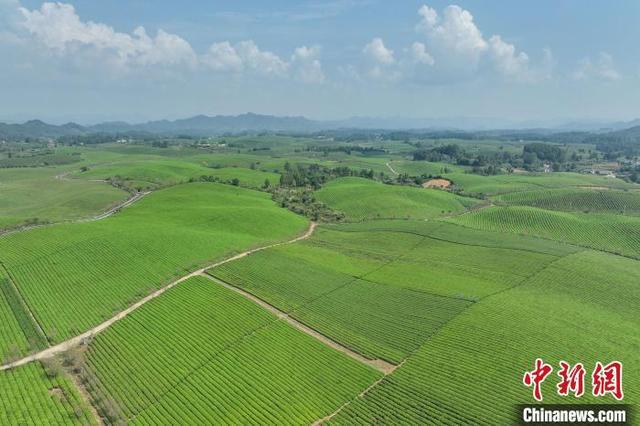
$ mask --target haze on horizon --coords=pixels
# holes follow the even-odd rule
[[[238,114],[250,111],[263,114],[304,116],[314,119],[340,119],[355,116],[433,118],[475,117],[508,122],[558,122],[575,120],[630,120],[640,116],[640,26],[640,3],[630,0],[614,2],[569,0],[558,2],[549,0],[527,3],[503,1],[487,3],[467,1],[405,1],[400,4],[373,0],[258,1],[234,2],[226,1],[146,2],[67,0],[57,3],[28,0],[0,0],[0,121],[16,121],[37,118],[56,123],[74,121],[85,124],[113,120],[135,122],[166,118],[181,118],[199,114]]]

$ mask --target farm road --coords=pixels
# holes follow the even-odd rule
[[[190,273],[176,280],[143,298],[131,306],[95,327],[79,335],[65,341],[61,343],[12,362],[0,366],[0,371],[8,370],[14,368],[36,361],[53,357],[69,350],[84,343],[95,335],[105,330],[119,320],[125,317],[148,302],[156,298],[177,285],[193,277],[201,275],[209,277],[205,272],[207,269],[214,268],[223,264],[234,261],[247,256],[253,253],[274,247],[287,244],[291,244],[310,237],[315,230],[317,225],[315,222],[311,222],[310,226],[302,235],[290,240],[260,247],[243,252],[226,259],[197,270]]]

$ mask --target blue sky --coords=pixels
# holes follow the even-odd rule
[[[73,120],[86,123],[104,120],[140,120],[185,117],[196,114],[235,114],[249,111],[280,115],[304,115],[312,118],[331,119],[358,116],[447,118],[456,117],[484,117],[510,121],[627,120],[640,116],[640,1],[427,1],[327,0],[305,1],[193,1],[87,0],[52,3],[30,0],[0,0],[0,120],[14,121],[37,117],[55,122]]]

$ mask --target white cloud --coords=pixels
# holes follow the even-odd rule
[[[420,18],[415,30],[426,37],[431,50],[429,54],[432,58],[434,64],[438,65],[437,69],[444,78],[470,78],[476,75],[475,71],[480,68],[485,70],[488,66],[507,78],[520,81],[538,81],[545,75],[550,74],[549,70],[532,70],[530,66],[530,59],[527,53],[517,50],[515,45],[507,42],[499,35],[492,35],[487,40],[475,22],[472,13],[456,5],[450,5],[444,8],[441,17],[437,11],[424,4],[418,11]],[[415,57],[421,48],[414,45],[411,49]]]
[[[602,51],[598,56],[595,62],[589,57],[582,59],[579,63],[579,67],[573,74],[573,78],[577,80],[587,80],[594,79],[608,81],[615,81],[621,79],[621,74],[616,70],[612,55]]]
[[[439,20],[438,14],[436,10],[424,4],[418,11],[418,13],[422,18],[416,27],[416,31],[427,33],[436,26]]]
[[[250,69],[262,74],[269,75],[277,75],[282,76],[286,74],[288,70],[289,64],[273,53],[268,51],[261,51],[253,40],[239,42],[234,46],[239,56],[242,60],[245,68]]]
[[[504,42],[500,36],[494,35],[489,40],[489,51],[492,59],[497,70],[506,76],[518,78],[528,78],[529,74],[529,58],[527,54],[523,52],[517,53],[514,45]]]
[[[410,50],[411,55],[414,62],[420,64],[424,64],[428,65],[433,66],[435,62],[433,57],[427,52],[426,47],[423,43],[418,42],[414,42],[411,47]]]
[[[481,32],[475,24],[471,13],[456,5],[452,5],[448,6],[444,9],[442,19],[438,15],[436,11],[425,5],[420,8],[418,12],[421,17],[420,21],[416,27],[417,31],[426,35],[431,43],[438,46],[443,50],[447,50],[456,54],[463,56],[472,63],[476,63],[480,57],[488,48],[488,44],[484,39]]]
[[[139,26],[132,34],[118,32],[105,24],[88,21],[83,23],[72,5],[60,3],[44,3],[41,8],[31,11],[23,7],[19,8],[23,18],[22,25],[36,40],[49,49],[59,54],[76,54],[80,52],[88,52],[93,56],[103,54],[109,57],[108,61],[124,68],[135,65],[167,65],[184,64],[194,67],[197,63],[197,56],[188,42],[176,35],[159,30],[155,37],[148,36],[144,28]]]
[[[215,43],[210,46],[209,50],[202,58],[203,63],[216,71],[224,71],[241,72],[244,67],[243,61],[236,50],[228,41],[217,43]]]
[[[325,81],[325,77],[320,60],[318,58],[320,49],[317,47],[310,47],[302,46],[295,49],[291,59],[292,66],[296,69],[295,72],[297,79],[306,83],[321,83]]]
[[[269,75],[286,75],[289,65],[274,53],[260,50],[256,43],[252,40],[245,40],[233,45],[227,41],[212,44],[207,53],[202,58],[202,62],[215,71],[228,72],[235,72],[252,71],[260,74]]]
[[[163,65],[181,65],[193,68],[202,65],[219,72],[253,72],[257,74],[277,76],[287,76],[290,64],[274,53],[259,49],[256,43],[252,40],[241,41],[233,45],[227,41],[212,44],[206,54],[198,55],[187,41],[177,35],[159,29],[154,37],[148,35],[144,27],[138,27],[131,33],[122,33],[105,24],[81,20],[73,5],[61,3],[44,3],[39,9],[29,10],[10,0],[0,0],[4,2],[11,1],[14,8],[18,8],[21,16],[20,24],[25,31],[43,47],[57,55],[72,55],[75,61],[85,56],[89,59],[84,62],[92,63],[101,58],[121,71],[136,67]],[[305,66],[311,78],[319,79],[319,61],[310,58]]]
[[[371,59],[375,62],[385,65],[389,65],[395,62],[394,54],[393,50],[386,48],[383,41],[380,37],[376,37],[364,47],[363,52],[367,57]]]

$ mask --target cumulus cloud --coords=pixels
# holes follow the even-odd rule
[[[289,66],[290,65],[272,52],[260,50],[256,44],[251,40],[239,42],[234,46],[239,56],[242,60],[245,68],[256,71],[259,73],[267,75],[286,75]]]
[[[492,68],[500,74],[510,79],[521,81],[533,81],[541,79],[545,73],[531,68],[529,56],[524,52],[518,51],[515,45],[505,41],[501,35],[492,35],[487,40],[475,22],[472,13],[456,5],[450,5],[443,9],[441,17],[436,10],[424,4],[418,11],[420,19],[415,28],[418,33],[424,35],[433,51],[429,53],[434,63],[438,65],[442,74],[457,78],[464,76],[472,76],[478,68]],[[411,50],[414,54],[418,53],[414,44]]]
[[[474,22],[474,18],[470,12],[456,5],[452,5],[448,6],[444,9],[442,19],[435,10],[424,4],[418,11],[421,18],[416,28],[417,31],[427,36],[432,43],[444,50],[463,56],[471,62],[476,63],[480,57],[488,48],[488,44],[484,39],[481,32]]]
[[[418,42],[414,42],[410,49],[411,56],[414,62],[420,64],[425,64],[431,66],[433,66],[435,62],[434,59],[427,51],[425,44]]]
[[[393,50],[386,48],[383,41],[380,37],[374,37],[371,42],[364,46],[363,52],[366,56],[375,62],[385,65],[389,65],[395,62],[394,54]]]
[[[202,62],[215,71],[224,71],[241,72],[244,68],[243,60],[235,49],[228,41],[217,43],[215,43],[210,46],[209,50],[202,58]]]
[[[399,80],[402,76],[400,69],[401,64],[397,62],[394,51],[386,47],[381,37],[375,37],[368,43],[364,47],[362,51],[366,60],[362,72],[363,77],[380,82],[391,82]]]
[[[320,49],[317,46],[311,47],[302,46],[295,49],[291,59],[292,66],[295,68],[296,77],[301,81],[308,83],[321,83],[325,81],[325,77],[320,60],[318,58]]]
[[[38,9],[30,10],[21,6],[17,0],[0,0],[0,18],[1,28],[10,28],[4,21],[11,21],[19,30],[9,34],[20,34],[47,52],[58,56],[71,57],[76,64],[86,64],[103,63],[120,71],[152,66],[181,66],[193,69],[203,69],[231,73],[245,73],[281,77],[293,76],[302,82],[317,83],[324,81],[325,77],[319,57],[319,48],[302,46],[294,51],[289,61],[270,51],[261,49],[252,39],[233,43],[226,41],[213,43],[204,54],[197,54],[189,43],[179,36],[159,29],[154,36],[148,34],[145,28],[140,26],[130,33],[120,32],[103,23],[82,20],[72,4],[46,2]],[[0,32],[0,41],[8,40],[7,34]]]
[[[77,14],[73,5],[60,3],[44,3],[40,9],[30,10],[20,6],[19,10],[23,18],[21,25],[39,42],[52,51],[62,55],[86,51],[94,55],[98,53],[108,56],[111,62],[123,67],[138,65],[167,65],[184,64],[194,67],[197,62],[197,56],[188,42],[176,35],[159,30],[155,37],[150,37],[142,26],[137,28],[130,34],[118,32],[108,25],[91,21],[83,22]]]
[[[523,52],[516,52],[516,47],[512,44],[506,43],[500,36],[494,35],[489,40],[489,51],[494,64],[498,71],[507,76],[528,78],[529,70],[529,58],[527,54]]]
[[[609,54],[605,52],[601,52],[594,62],[589,56],[580,61],[578,68],[573,74],[573,78],[577,80],[588,80],[592,79],[608,81],[615,81],[621,79],[621,75],[617,70],[614,63],[613,57]]]

